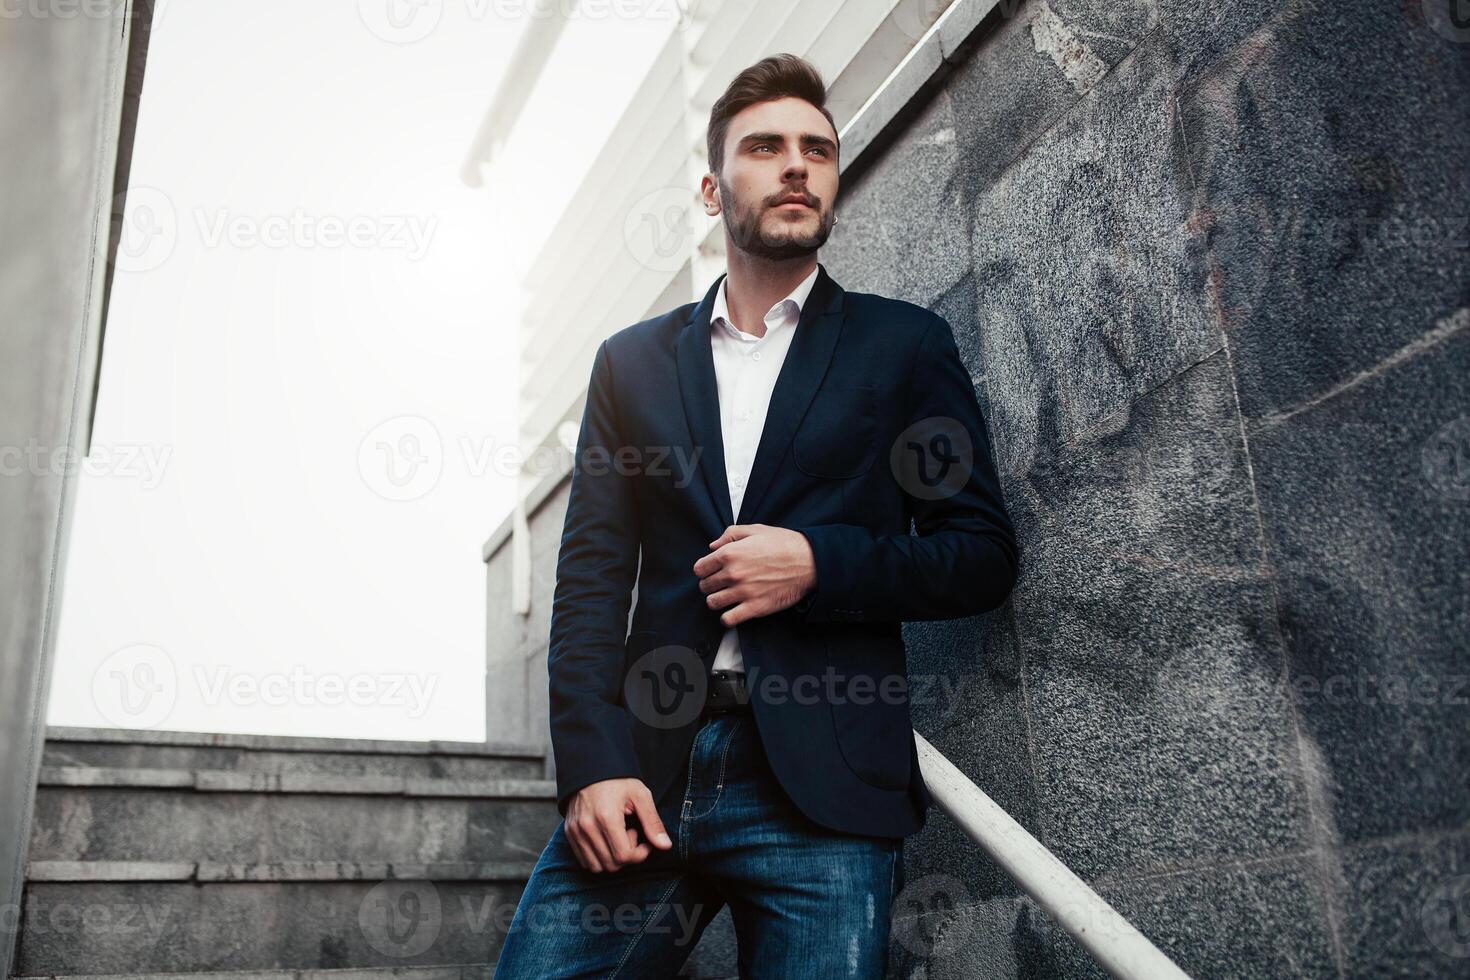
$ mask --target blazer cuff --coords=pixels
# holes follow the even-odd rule
[[[805,622],[861,622],[866,614],[859,601],[859,576],[864,557],[873,545],[872,535],[864,528],[852,525],[831,524],[797,528],[808,540],[812,548],[817,577],[817,587],[791,608]]]
[[[553,753],[556,765],[557,810],[564,817],[572,799],[580,789],[595,782],[616,778],[644,778],[633,747],[629,717],[624,707],[612,707],[597,713],[604,723],[588,722],[582,725],[562,725],[562,730],[553,736]],[[573,735],[566,730],[572,727],[578,728],[577,734]]]

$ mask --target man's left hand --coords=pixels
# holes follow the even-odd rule
[[[750,619],[773,614],[793,606],[815,587],[817,579],[813,552],[805,535],[789,529],[759,524],[729,526],[721,536],[710,543],[711,553],[695,563],[693,568],[710,609],[723,610],[721,623],[728,628]]]

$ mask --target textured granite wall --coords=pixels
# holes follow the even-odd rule
[[[1204,3],[1193,0],[1028,0],[1003,4],[970,56],[909,119],[900,138],[841,192],[839,225],[822,258],[844,287],[902,297],[942,312],[954,326],[992,429],[997,463],[1022,540],[1023,576],[1007,607],[975,620],[907,625],[917,728],[1197,978],[1470,976],[1470,251],[1470,27],[1457,28],[1446,0]],[[939,813],[907,846],[908,881],[895,975],[910,977],[1090,977],[1104,974]]]

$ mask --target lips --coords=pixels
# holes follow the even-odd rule
[[[812,205],[805,197],[785,197],[777,202],[778,207],[786,205],[797,204],[811,209]]]

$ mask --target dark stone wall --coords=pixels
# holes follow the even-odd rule
[[[1470,30],[1454,26],[1452,0],[1236,0],[1028,0],[1003,3],[966,62],[908,120],[901,137],[841,190],[840,221],[822,259],[846,288],[908,298],[948,317],[974,378],[1023,548],[1022,577],[1008,605],[983,618],[906,626],[916,727],[1195,977],[1462,977],[1470,971],[1470,604]],[[895,976],[1091,977],[1105,974],[938,811],[907,847],[906,927],[897,931]]]

